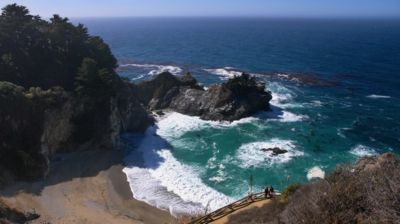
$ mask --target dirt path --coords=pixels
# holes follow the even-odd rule
[[[263,201],[258,201],[251,204],[247,206],[237,210],[230,214],[222,218],[215,221],[211,222],[211,224],[224,224],[228,223],[229,217],[236,214],[249,209],[262,207],[262,206],[271,202],[270,200],[261,200]]]

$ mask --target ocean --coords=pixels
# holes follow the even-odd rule
[[[365,20],[240,18],[100,18],[96,19],[73,19],[87,25],[90,33],[101,36],[110,46],[119,63],[117,73],[135,82],[150,79],[162,71],[169,71],[178,76],[190,71],[204,87],[221,82],[242,72],[246,72],[267,83],[267,89],[272,91],[271,111],[258,113],[251,117],[232,122],[204,121],[198,118],[176,113],[169,113],[157,119],[157,123],[142,134],[125,133],[123,140],[126,144],[125,172],[135,198],[169,211],[173,214],[190,213],[203,213],[217,208],[246,195],[249,191],[249,179],[253,179],[254,191],[258,191],[269,184],[282,191],[288,184],[296,182],[305,183],[314,180],[315,175],[328,175],[340,164],[354,163],[360,156],[389,152],[400,153],[400,21],[390,20]],[[260,149],[278,147],[289,151],[285,154],[274,156]]]

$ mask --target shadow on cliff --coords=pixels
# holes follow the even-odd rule
[[[145,133],[141,134],[126,133],[121,136],[122,149],[100,150],[96,149],[85,151],[58,154],[53,157],[50,162],[50,173],[43,179],[31,182],[25,182],[19,181],[5,187],[0,191],[0,195],[11,197],[21,192],[32,193],[30,194],[41,195],[42,191],[47,187],[70,181],[80,181],[76,178],[85,178],[94,177],[100,175],[114,166],[119,166],[120,172],[116,174],[106,173],[104,175],[125,175],[122,171],[122,167],[145,167],[151,169],[156,169],[164,159],[160,157],[157,152],[162,149],[172,149],[168,142],[156,134],[157,126],[154,125],[148,128]],[[125,178],[120,178],[126,180],[126,176],[122,176]]]

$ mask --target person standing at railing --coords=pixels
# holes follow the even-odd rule
[[[264,190],[265,198],[269,198],[270,190],[271,189],[267,186],[267,188],[266,186]]]
[[[270,197],[272,198],[274,191],[274,189],[271,184],[269,189],[270,191]]]

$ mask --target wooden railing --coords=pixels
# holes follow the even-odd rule
[[[210,223],[226,216],[230,214],[255,202],[263,200],[266,200],[264,192],[260,192],[258,193],[252,194],[228,205],[218,209],[202,217],[190,222],[189,224],[205,224]]]

